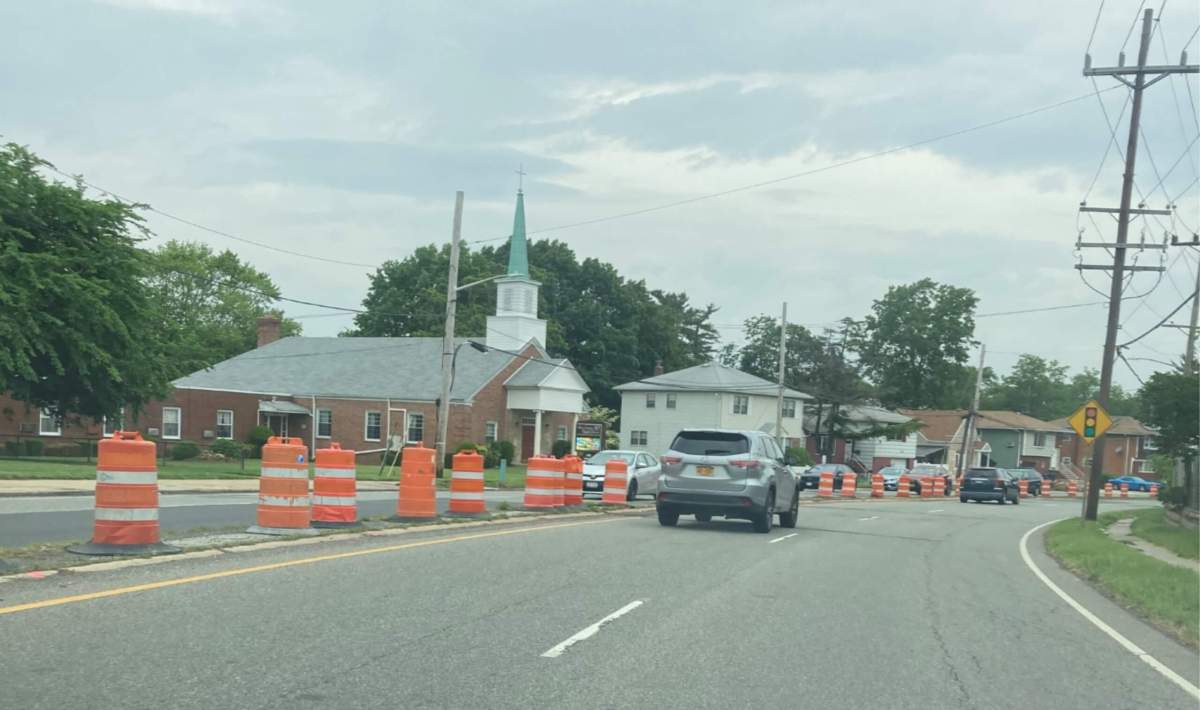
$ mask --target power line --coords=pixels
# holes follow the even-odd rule
[[[1090,52],[1098,26],[1105,3],[1105,0],[1101,0],[1099,5],[1089,37],[1085,53],[1086,54]]]
[[[1137,11],[1134,14],[1134,19],[1120,48],[1120,52],[1123,53],[1132,34],[1137,24],[1138,19],[1141,17],[1143,9],[1145,5],[1145,0],[1142,0]]]
[[[1133,344],[1137,342],[1156,330],[1169,320],[1195,297],[1195,292],[1189,295],[1165,317],[1152,327],[1135,338],[1122,344],[1117,346],[1118,350]]]

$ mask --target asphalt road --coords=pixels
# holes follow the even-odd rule
[[[103,707],[144,708],[565,708],[913,708],[1195,709],[1196,701],[1068,606],[1036,577],[1019,555],[1018,540],[1034,525],[1077,512],[1077,502],[1026,501],[1017,507],[953,502],[869,502],[803,506],[799,528],[754,535],[746,522],[681,523],[676,529],[661,528],[652,515],[628,514],[357,539],[0,584],[0,683],[6,706],[26,708]],[[1195,684],[1200,658],[1129,615],[1059,568],[1041,552],[1041,534],[1032,535],[1032,559],[1064,590],[1129,639]],[[542,655],[623,608],[626,612],[552,658]],[[65,597],[63,604],[11,611],[13,606]],[[163,582],[173,586],[127,588]]]
[[[81,496],[9,497],[0,499],[0,547],[15,547],[38,543],[90,540],[93,531],[94,503],[92,496]],[[257,493],[204,493],[200,494],[161,494],[160,499],[160,531],[165,539],[203,528],[221,528],[240,525],[249,526],[255,523]],[[364,491],[358,493],[359,516],[366,517],[393,514],[397,506],[397,493],[388,491]],[[491,510],[502,500],[516,506],[523,498],[522,491],[486,491],[485,496]],[[449,508],[449,492],[437,491],[437,508],[442,513]]]

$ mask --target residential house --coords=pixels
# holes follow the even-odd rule
[[[1062,426],[1041,420],[1015,411],[983,410],[977,414],[975,427],[980,437],[991,446],[985,461],[990,465],[1006,468],[1033,467],[1045,474],[1060,469],[1057,437],[1063,430]]]
[[[317,448],[332,442],[360,452],[378,453],[388,445],[421,444],[431,447],[436,444],[437,402],[440,396],[442,339],[431,337],[387,338],[279,337],[279,319],[268,317],[259,320],[258,348],[176,380],[169,398],[152,402],[125,422],[70,422],[50,412],[31,410],[16,402],[0,400],[0,434],[34,436],[48,440],[96,437],[120,427],[138,429],[165,442],[189,440],[208,446],[219,439],[245,440],[253,428],[263,424],[279,435],[298,437]],[[518,192],[507,274],[497,281],[497,312],[488,319],[487,334],[478,338],[484,353],[457,339],[447,443],[512,441],[520,460],[548,451],[556,440],[574,441],[574,424],[585,409],[583,395],[589,387],[566,359],[550,359],[544,349],[546,321],[538,318],[538,283],[529,278],[523,196]]]
[[[882,408],[868,405],[838,405],[838,417],[844,420],[843,426],[850,436],[829,438],[827,433],[816,433],[819,421],[822,432],[827,431],[827,418],[832,414],[832,405],[810,408],[805,418],[805,430],[811,432],[807,438],[807,447],[814,460],[827,463],[847,463],[860,472],[876,472],[883,467],[891,465],[911,466],[916,457],[917,437],[915,433],[864,437],[853,437],[854,432],[866,433],[890,425],[906,424],[912,420],[909,416]]]
[[[649,451],[656,454],[667,451],[677,432],[685,428],[712,428],[775,431],[779,385],[714,361],[665,374],[659,368],[654,377],[626,383],[615,388],[621,395],[621,447]],[[789,446],[800,446],[803,439],[804,402],[811,396],[785,387],[782,426],[784,437]]]
[[[899,409],[900,413],[918,420],[923,424],[917,432],[917,461],[942,464],[957,473],[961,453],[967,415],[967,410],[941,410]],[[978,431],[974,431],[972,437],[971,452],[967,459],[967,466],[980,466],[987,460],[991,450],[990,445],[980,437]]]
[[[1104,444],[1103,473],[1112,476],[1151,474],[1149,459],[1155,451],[1153,439],[1158,433],[1133,417],[1125,416],[1114,416],[1112,425],[1103,438]],[[1090,472],[1095,443],[1087,443],[1074,432],[1066,418],[1061,418],[1050,423],[1060,428],[1056,445],[1062,462],[1076,467],[1085,472]]]

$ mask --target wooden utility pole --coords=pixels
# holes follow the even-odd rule
[[[436,451],[436,465],[438,472],[443,470],[449,421],[451,388],[453,373],[453,364],[456,306],[458,286],[458,275],[462,214],[464,195],[463,191],[457,191],[454,210],[446,302],[445,328],[442,348],[441,371],[441,395],[438,402]]]
[[[787,305],[785,301],[782,305],[780,340],[778,354],[778,386],[777,407],[775,427],[778,444],[781,450],[786,450],[786,443],[782,427],[785,387],[787,320]]]
[[[960,456],[957,467],[956,477],[960,482],[965,472],[967,459],[973,452],[974,426],[980,403],[981,389],[986,350],[986,346],[981,343],[980,356],[972,402],[965,421],[963,438],[960,450]]]
[[[1196,289],[1193,296],[1190,323],[1188,331],[1185,353],[1185,367],[1188,372],[1195,371],[1195,347],[1197,335],[1198,321],[1198,316],[1200,316],[1200,261],[1197,262],[1197,274]]]
[[[1111,389],[1121,308],[1122,284],[1127,268],[1125,264],[1127,249],[1131,246],[1127,242],[1131,214],[1170,214],[1170,210],[1162,211],[1131,208],[1143,94],[1146,87],[1173,73],[1197,73],[1196,65],[1186,66],[1186,52],[1182,55],[1180,64],[1173,66],[1147,66],[1147,60],[1154,19],[1152,9],[1145,9],[1136,66],[1126,68],[1122,53],[1118,67],[1092,68],[1090,55],[1085,55],[1084,76],[1111,76],[1132,89],[1131,111],[1120,205],[1117,211],[1117,235],[1115,244],[1102,245],[1114,250],[1112,267],[1105,265],[1076,265],[1078,269],[1112,270],[1109,307],[1098,400],[1102,406],[1107,407]],[[1084,510],[1084,519],[1093,520],[1097,518],[1100,488],[1102,479],[1105,437],[1101,436],[1095,442]],[[1090,208],[1084,205],[1080,210],[1113,213],[1112,208]],[[1136,271],[1161,270],[1163,267],[1135,267],[1127,270]],[[1147,82],[1147,74],[1157,74],[1154,78]],[[1133,82],[1128,81],[1127,76],[1133,76]]]

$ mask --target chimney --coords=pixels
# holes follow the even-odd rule
[[[260,348],[266,345],[276,341],[280,338],[280,329],[281,321],[279,317],[273,314],[269,314],[258,318],[257,323],[257,343],[256,347]]]
[[[661,360],[657,360],[655,365],[654,372],[654,376],[659,376],[664,374],[664,369],[663,364]]]

